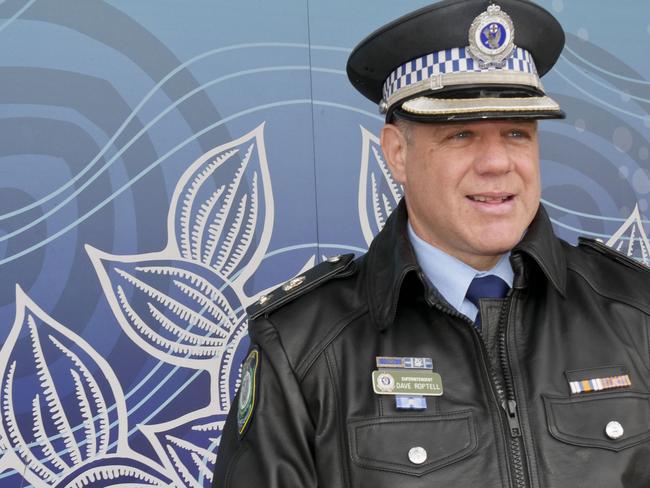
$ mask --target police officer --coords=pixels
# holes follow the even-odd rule
[[[582,239],[576,248],[558,239],[541,204],[537,119],[564,117],[559,105],[545,94],[539,78],[553,67],[565,43],[562,28],[547,11],[525,0],[447,0],[413,12],[377,30],[356,47],[348,60],[348,75],[355,88],[379,105],[387,120],[381,135],[382,148],[395,180],[403,185],[405,197],[362,258],[335,257],[280,287],[249,309],[251,349],[242,367],[242,383],[222,436],[213,486],[218,487],[535,487],[650,487],[650,275],[647,268],[597,242]]]

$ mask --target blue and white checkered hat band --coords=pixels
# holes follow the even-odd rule
[[[515,47],[510,57],[506,59],[503,66],[499,67],[492,66],[488,67],[481,67],[478,61],[471,56],[469,48],[461,47],[435,52],[410,61],[402,65],[392,72],[384,84],[383,89],[384,100],[388,100],[399,90],[437,75],[455,73],[507,72],[524,73],[537,76],[537,71],[531,54],[523,48]]]

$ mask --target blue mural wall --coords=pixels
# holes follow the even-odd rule
[[[224,419],[239,381],[239,364],[247,347],[245,307],[270,288],[335,253],[363,252],[401,195],[385,168],[377,138],[383,121],[374,106],[351,89],[343,71],[351,47],[374,28],[428,1],[346,0],[135,1],[5,0],[0,1],[0,424],[0,487],[109,486],[128,482],[143,486],[209,486]],[[546,88],[568,113],[567,120],[541,123],[543,198],[559,235],[574,243],[579,235],[597,237],[648,265],[650,158],[650,7],[646,1],[540,0],[541,4],[556,14],[567,30],[567,45],[555,71],[544,79]]]

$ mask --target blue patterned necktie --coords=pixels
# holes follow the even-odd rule
[[[480,330],[481,328],[480,306],[479,301],[482,298],[504,298],[508,292],[510,287],[503,279],[495,275],[488,275],[481,277],[477,277],[473,279],[467,291],[466,298],[478,308],[478,313],[474,324],[476,328]]]

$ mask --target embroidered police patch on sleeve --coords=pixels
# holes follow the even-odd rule
[[[259,350],[255,347],[249,353],[242,366],[242,380],[239,392],[238,408],[237,413],[238,429],[240,436],[243,436],[250,422],[254,411],[256,399],[257,373],[259,362]]]

